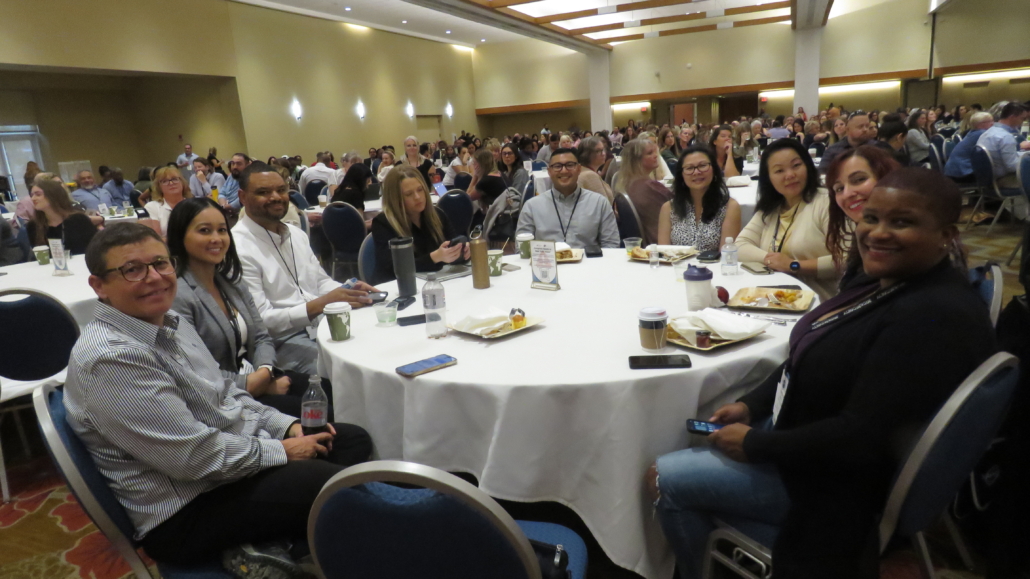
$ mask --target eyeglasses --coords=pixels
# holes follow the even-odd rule
[[[105,276],[117,270],[127,282],[139,282],[146,278],[151,266],[159,274],[165,276],[175,275],[176,264],[174,257],[170,258],[165,258],[161,257],[150,263],[143,263],[135,261],[131,261],[119,267],[109,269],[100,273],[100,277]]]
[[[687,174],[704,173],[710,170],[712,166],[711,163],[706,162],[693,166],[683,166],[682,171]]]
[[[158,182],[163,185],[167,185],[182,181],[178,178],[170,178],[168,179],[164,179],[160,181]]]
[[[557,172],[561,172],[562,168],[568,171],[571,171],[580,165],[578,162],[570,162],[568,163],[556,163],[549,165],[549,169]]]

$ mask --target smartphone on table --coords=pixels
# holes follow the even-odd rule
[[[449,366],[455,365],[457,361],[454,357],[447,355],[439,355],[434,357],[423,360],[396,368],[397,373],[403,376],[411,378]]]
[[[741,267],[745,270],[753,274],[758,275],[767,275],[773,273],[772,270],[763,264],[758,262],[742,262]]]
[[[696,419],[688,419],[686,422],[688,432],[706,436],[722,428],[724,425],[711,422],[695,420]]]
[[[640,356],[629,356],[629,365],[631,369],[660,369],[687,368],[691,368],[691,361],[688,355],[684,354],[678,355],[662,355]]]

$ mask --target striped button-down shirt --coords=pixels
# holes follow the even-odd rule
[[[68,421],[87,447],[96,464],[135,525],[138,540],[199,495],[221,485],[288,462],[281,440],[296,419],[263,405],[225,378],[193,327],[170,311],[162,328],[129,316],[103,303],[96,304],[95,319],[87,325],[71,353],[65,392]]]

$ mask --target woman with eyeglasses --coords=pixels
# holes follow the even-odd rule
[[[661,245],[690,245],[701,251],[718,250],[727,237],[737,238],[741,228],[741,213],[739,203],[731,198],[722,177],[722,173],[711,150],[703,146],[695,146],[687,149],[678,161],[674,184],[674,198],[662,206],[658,220],[657,243]]]
[[[154,181],[151,191],[151,199],[144,208],[152,218],[157,220],[160,226],[160,233],[166,237],[169,218],[175,206],[186,198],[191,198],[192,194],[178,169],[171,166],[164,166],[156,170],[154,174]]]
[[[98,230],[88,216],[84,213],[73,208],[69,194],[63,185],[57,181],[37,179],[33,181],[29,197],[34,211],[31,219],[26,224],[28,238],[33,246],[47,246],[49,239],[61,239],[66,250],[74,254],[82,254]]]
[[[501,147],[499,168],[501,177],[506,187],[513,188],[520,192],[524,192],[530,178],[523,165],[517,147],[511,143],[507,143]]]
[[[602,194],[610,203],[614,203],[614,196],[611,188],[600,176],[606,169],[609,161],[603,137],[589,137],[582,140],[577,151],[577,158],[581,166],[578,181],[579,186],[586,190]]]
[[[792,274],[802,280],[824,299],[836,294],[836,271],[831,254],[827,246],[829,199],[827,192],[819,187],[819,177],[812,159],[801,143],[794,139],[780,139],[770,143],[761,157],[758,185],[758,196],[755,213],[736,241],[740,262],[758,262],[775,271]]]
[[[276,370],[276,350],[249,291],[241,280],[242,266],[236,251],[225,210],[208,197],[186,199],[175,207],[169,219],[167,241],[178,283],[173,309],[193,326],[225,374],[240,388],[262,403],[289,415],[300,417],[301,399],[308,386],[307,376]],[[332,400],[331,390],[327,390],[326,395]]]

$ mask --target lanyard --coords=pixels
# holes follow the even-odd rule
[[[231,328],[233,330],[235,341],[237,347],[234,353],[237,368],[242,367],[243,356],[241,353],[245,347],[242,343],[242,335],[237,316],[239,312],[223,290],[219,286],[218,291],[226,307],[228,313],[227,317]]]
[[[886,288],[881,289],[854,305],[842,310],[831,316],[822,320],[815,322],[810,326],[809,331],[814,331],[826,326],[846,319],[864,311],[886,298],[892,295],[907,285],[907,282],[898,282]]]
[[[274,240],[269,232],[266,229],[265,231],[277,252],[283,265],[287,270],[290,275],[292,280],[294,280],[302,296],[304,293],[299,280],[299,269],[296,262],[295,252],[293,251],[292,244],[292,235],[291,238],[291,255],[293,259],[294,268],[291,270],[278,246],[275,244]]]
[[[799,203],[791,217],[791,222],[787,227],[784,232],[783,240],[780,243],[778,248],[776,241],[778,234],[780,223],[780,216],[777,215],[776,225],[772,242],[772,248],[771,246],[772,253],[777,253],[781,252],[786,241],[790,230],[795,223],[797,214],[800,208],[801,204]]]
[[[552,188],[552,203],[555,209],[557,218],[563,235],[563,241],[567,241],[567,231],[571,229],[572,220],[580,198],[582,193],[582,189],[578,192],[571,212],[567,228],[563,223],[555,198],[555,192]]]

